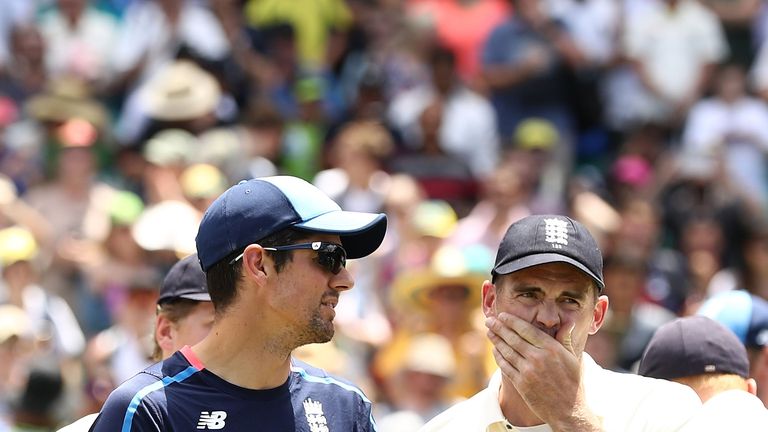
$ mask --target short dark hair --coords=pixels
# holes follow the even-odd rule
[[[246,246],[231,253],[215,264],[206,272],[206,276],[209,294],[213,303],[216,315],[223,313],[229,305],[233,303],[237,295],[237,282],[242,278],[242,259],[230,264],[231,261],[243,252]],[[290,228],[287,228],[253,243],[266,247],[293,244],[309,237],[311,233]],[[286,263],[292,259],[292,251],[269,251],[275,264],[276,271],[280,272]]]

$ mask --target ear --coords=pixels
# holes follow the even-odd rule
[[[161,313],[157,315],[155,330],[155,338],[159,347],[160,347],[163,352],[173,352],[175,349],[176,329],[174,323]]]
[[[745,381],[747,386],[746,391],[753,395],[757,396],[757,383],[755,379],[753,378],[749,378]]]
[[[265,279],[267,271],[265,267],[265,252],[262,246],[256,244],[252,244],[244,249],[242,260],[243,276],[260,280]]]
[[[589,332],[590,335],[594,334],[600,329],[604,322],[607,313],[609,302],[608,297],[604,295],[598,296],[598,298],[593,311],[593,321],[590,327]]]
[[[497,298],[496,286],[488,280],[484,280],[482,287],[482,307],[484,315],[487,317],[496,315],[495,303]]]

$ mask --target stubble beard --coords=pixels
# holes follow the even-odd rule
[[[314,343],[324,343],[330,341],[335,333],[335,329],[332,321],[324,319],[321,315],[320,309],[316,308],[313,312],[305,328],[299,331],[296,338],[296,347]]]

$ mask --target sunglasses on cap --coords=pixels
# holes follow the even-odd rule
[[[280,246],[264,247],[263,249],[269,251],[281,251],[306,249],[318,252],[318,258],[316,261],[320,266],[334,274],[338,274],[342,268],[345,268],[347,255],[345,250],[342,246],[337,244],[317,241],[319,242],[303,243]],[[242,258],[244,252],[229,262],[232,264]]]

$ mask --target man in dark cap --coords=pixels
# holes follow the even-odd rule
[[[168,358],[175,352],[185,346],[196,344],[209,333],[214,319],[214,311],[210,296],[208,292],[206,278],[200,267],[198,257],[196,253],[183,258],[173,265],[163,281],[157,301],[157,314],[154,339],[155,343],[153,359],[157,361]],[[90,414],[60,430],[59,432],[85,432],[91,427],[98,414]]]
[[[205,276],[200,267],[197,254],[193,254],[184,258],[174,265],[164,279],[157,303],[157,316],[155,330],[155,349],[152,357],[157,361],[169,357],[176,351],[187,345],[193,345],[203,339],[210,331],[214,318],[214,310],[208,290]]]
[[[489,337],[494,346],[494,356],[500,369],[491,379],[489,386],[468,400],[457,405],[430,421],[421,431],[507,431],[524,429],[539,432],[564,431],[678,431],[701,405],[693,390],[676,383],[608,371],[596,364],[584,350],[588,336],[597,332],[603,323],[608,307],[608,299],[603,294],[602,256],[594,238],[582,224],[564,216],[554,215],[535,215],[524,218],[510,226],[499,247],[491,280],[483,282],[482,301]]]
[[[704,403],[701,413],[686,426],[685,431],[718,430],[737,430],[742,432],[763,431],[768,424],[768,412],[756,395],[757,386],[755,380],[749,377],[749,362],[745,347],[734,333],[719,323],[705,316],[691,316],[677,319],[662,326],[655,332],[641,360],[638,372],[645,376],[675,381],[690,387],[696,392]]]
[[[200,223],[196,244],[201,268],[206,274],[210,296],[215,310],[214,323],[208,335],[199,343],[176,352],[170,358],[148,368],[124,383],[110,395],[92,429],[96,431],[112,431],[120,424],[123,431],[150,431],[206,429],[290,431],[375,431],[370,402],[359,388],[291,357],[292,351],[303,345],[330,341],[334,333],[335,308],[342,292],[351,289],[354,283],[351,273],[345,268],[346,260],[368,256],[379,247],[386,231],[386,215],[344,211],[317,188],[297,177],[275,176],[244,181],[230,188],[211,204]]]

